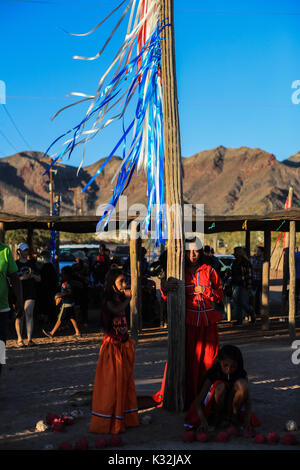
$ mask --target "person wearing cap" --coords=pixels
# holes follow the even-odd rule
[[[217,323],[222,320],[222,316],[214,307],[214,303],[219,304],[223,298],[223,292],[220,279],[214,268],[208,264],[203,254],[202,242],[197,238],[186,240],[185,281],[186,317],[186,407],[189,407],[198,394],[207,371],[213,364],[217,356],[219,347],[219,339]],[[162,290],[162,294],[166,300],[167,292],[177,290],[178,286],[178,280],[167,280]],[[164,388],[164,378],[161,390],[153,396],[155,401],[163,400]]]
[[[32,339],[34,324],[34,309],[37,296],[37,284],[41,279],[37,271],[36,263],[32,260],[28,260],[29,254],[29,247],[27,243],[20,243],[17,248],[17,253],[19,258],[16,262],[18,270],[18,276],[22,283],[23,296],[27,335],[28,346],[34,346],[35,344]],[[17,345],[20,347],[25,346],[22,335],[24,316],[20,317],[17,317],[15,323],[15,327],[17,335]]]
[[[17,274],[18,269],[14,259],[13,255],[9,246],[3,243],[0,243],[0,341],[5,344],[7,337],[8,316],[11,309],[9,299],[9,289],[10,285],[14,296],[12,303],[14,304],[13,308],[17,316],[23,316],[23,305],[22,286]],[[0,375],[2,368],[2,364],[0,360]]]

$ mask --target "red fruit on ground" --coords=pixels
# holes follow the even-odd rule
[[[268,434],[267,439],[268,443],[274,445],[278,443],[280,439],[280,436],[275,432],[273,432]]]
[[[285,434],[282,440],[283,444],[288,445],[293,445],[297,444],[297,440],[295,435],[289,434]]]
[[[62,421],[67,425],[73,424],[75,420],[74,417],[66,415],[62,415],[61,418]]]
[[[193,442],[195,439],[195,435],[194,431],[185,431],[184,435],[183,436],[183,441],[186,442]]]
[[[118,435],[112,435],[109,442],[111,446],[115,446],[113,447],[119,446],[123,446],[123,443],[121,437]]]
[[[65,425],[64,421],[59,418],[55,418],[52,423],[52,431],[55,432],[63,432],[65,429]]]
[[[76,442],[75,447],[76,450],[88,450],[88,443],[87,439],[83,438]]]
[[[230,426],[226,431],[229,436],[239,436],[239,430],[234,426]]]
[[[209,434],[205,432],[197,432],[196,436],[196,440],[199,442],[208,442],[210,439]]]
[[[59,445],[59,450],[72,450],[72,444],[68,442],[64,442]]]
[[[265,436],[264,436],[261,434],[257,434],[254,439],[254,442],[258,444],[262,444],[266,442],[266,440]]]
[[[52,425],[52,424],[54,420],[54,419],[58,419],[58,416],[54,414],[50,413],[48,413],[46,417],[46,422],[48,425]]]
[[[107,446],[107,442],[105,438],[100,436],[100,437],[97,438],[95,443],[95,447],[99,449],[103,448]]]
[[[222,431],[218,433],[216,437],[216,442],[223,442],[223,443],[228,441],[228,437],[229,437],[227,433],[227,432]]]

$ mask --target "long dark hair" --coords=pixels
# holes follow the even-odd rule
[[[117,268],[113,268],[108,271],[105,277],[103,297],[102,296],[101,315],[101,323],[105,332],[109,331],[112,326],[112,316],[107,306],[107,301],[115,301],[116,295],[119,297],[120,301],[122,301],[126,298],[124,294],[115,290],[116,288],[115,283],[118,277],[125,275],[122,269]]]
[[[122,269],[117,268],[113,268],[108,271],[105,277],[103,298],[110,301],[114,300],[116,295],[118,295],[119,296],[121,300],[123,300],[124,294],[120,292],[120,293],[116,291],[116,287],[115,283],[118,277],[125,275],[125,274]]]

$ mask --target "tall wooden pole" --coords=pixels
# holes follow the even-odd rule
[[[130,262],[131,284],[131,291],[132,295],[130,305],[130,325],[132,337],[137,341],[138,332],[140,329],[140,315],[141,317],[140,307],[141,303],[140,299],[141,295],[141,287],[139,255],[141,242],[141,238],[137,236],[138,223],[134,220],[131,224],[130,239]]]
[[[165,177],[168,239],[167,246],[167,279],[177,279],[179,287],[176,291],[168,293],[167,300],[168,322],[168,332],[169,336],[168,347],[168,362],[164,400],[164,407],[169,410],[182,411],[184,407],[185,397],[185,298],[184,275],[184,242],[183,219],[179,209],[183,210],[182,169],[181,160],[181,149],[177,92],[174,35],[174,0],[161,0],[161,19],[170,25],[165,28],[162,33],[162,60],[163,110],[165,157]],[[171,211],[172,206],[176,206],[179,210]]]
[[[292,341],[296,338],[295,321],[296,304],[295,299],[296,281],[295,258],[295,251],[296,229],[296,221],[290,221],[289,240],[289,330],[290,340]]]

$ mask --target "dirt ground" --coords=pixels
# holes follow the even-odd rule
[[[95,322],[91,323],[78,341],[73,338],[71,330],[63,332],[53,340],[43,337],[38,332],[35,336],[36,347],[17,349],[14,336],[7,343],[7,359],[0,383],[0,450],[56,450],[62,442],[68,441],[74,446],[79,439],[87,438],[90,450],[94,449],[97,436],[88,432],[93,384],[100,344],[102,336]],[[265,434],[276,431],[281,437],[286,434],[285,423],[290,419],[295,420],[300,428],[300,364],[292,363],[293,350],[288,336],[287,321],[275,312],[268,331],[262,331],[260,321],[254,326],[245,324],[242,328],[237,328],[234,322],[219,323],[220,345],[231,343],[239,346],[244,356],[254,411],[262,424],[256,431]],[[151,395],[159,389],[167,356],[167,329],[161,328],[145,329],[139,338],[136,350],[135,377],[140,416],[149,415],[152,422],[127,431],[122,436],[124,446],[118,449],[110,448],[112,452],[136,450],[239,450],[300,450],[300,431],[294,432],[299,442],[296,446],[287,446],[280,443],[275,446],[255,444],[252,438],[236,437],[223,444],[215,442],[215,436],[211,435],[211,441],[206,443],[184,443],[182,439],[183,433],[184,413],[169,412],[162,408],[155,408]],[[45,420],[48,413],[60,414],[79,410],[80,416],[76,417],[74,424],[67,426],[63,433],[55,433],[50,430],[36,432],[36,423]],[[275,283],[270,297],[275,307],[278,303],[279,291]],[[300,339],[300,317],[297,322],[297,339]]]

